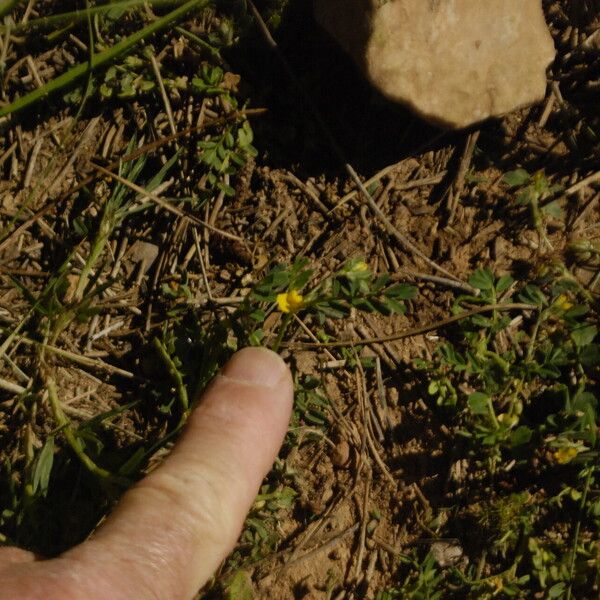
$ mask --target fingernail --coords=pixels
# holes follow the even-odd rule
[[[282,358],[277,354],[269,349],[258,347],[249,347],[239,351],[230,359],[221,372],[221,376],[249,384],[254,385],[258,385],[269,388],[275,388],[281,381],[288,368]]]

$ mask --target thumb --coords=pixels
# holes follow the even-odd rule
[[[237,353],[214,380],[190,418],[183,434],[170,455],[161,466],[125,493],[117,508],[90,539],[55,560],[23,566],[23,570],[37,568],[35,578],[46,599],[54,597],[50,591],[56,588],[56,596],[62,598],[87,598],[91,600],[150,599],[190,599],[214,572],[233,547],[262,480],[269,470],[284,438],[291,412],[293,389],[290,372],[280,357],[266,349],[248,348]],[[44,565],[49,577],[44,577]]]

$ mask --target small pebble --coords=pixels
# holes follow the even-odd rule
[[[349,461],[350,455],[350,448],[348,443],[344,440],[341,440],[336,446],[332,454],[331,459],[333,465],[337,467],[343,467],[347,465]]]

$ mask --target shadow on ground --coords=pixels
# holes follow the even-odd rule
[[[240,44],[230,52],[228,58],[234,70],[241,74],[245,93],[255,106],[268,107],[269,115],[253,123],[259,150],[266,152],[266,159],[272,168],[297,168],[303,176],[339,173],[340,165],[324,135],[316,123],[309,106],[310,101],[316,106],[347,158],[360,173],[367,175],[402,159],[440,136],[441,130],[426,124],[406,110],[379,96],[360,74],[350,59],[314,21],[310,2],[292,2],[285,12],[275,37],[283,54],[301,83],[304,92],[299,91],[287,75],[275,52],[270,50],[256,27],[251,28]]]

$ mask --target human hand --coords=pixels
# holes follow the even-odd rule
[[[162,465],[126,492],[117,507],[90,539],[54,559],[39,560],[31,553],[15,548],[0,548],[0,600],[189,600],[210,577],[235,544],[247,513],[265,476],[271,467],[285,435],[292,407],[293,391],[291,374],[282,359],[271,351],[260,348],[247,348],[235,354],[208,388],[198,406],[190,416],[185,430],[169,456]]]

